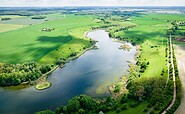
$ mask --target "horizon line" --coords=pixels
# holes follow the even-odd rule
[[[169,5],[164,5],[158,6],[160,5],[150,6],[87,6],[84,5],[80,6],[0,6],[2,9],[2,7],[7,8],[5,7],[9,8],[14,7],[20,7],[18,8],[24,7],[22,8],[26,7],[24,8],[29,7],[27,8],[35,7],[39,7],[41,8],[44,7],[42,8],[46,7],[55,8],[55,7],[59,8],[62,7],[60,8],[65,7],[185,7],[185,5],[182,6],[178,5],[173,5],[175,6]]]

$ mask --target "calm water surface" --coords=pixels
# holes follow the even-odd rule
[[[99,49],[97,50],[92,50],[88,51],[77,59],[73,60],[65,65],[67,66],[63,68],[59,68],[52,73],[49,77],[49,81],[52,82],[52,86],[46,90],[40,91],[34,89],[34,87],[30,87],[22,89],[14,90],[4,88],[0,88],[0,114],[9,114],[20,113],[25,114],[25,113],[29,114],[33,113],[37,111],[48,109],[54,109],[58,106],[66,104],[68,100],[77,95],[83,94],[87,94],[96,97],[101,97],[105,96],[109,94],[108,86],[115,82],[119,80],[122,75],[127,74],[128,66],[128,61],[134,62],[134,55],[136,51],[135,47],[128,43],[132,48],[130,51],[126,51],[118,49],[122,44],[117,42],[113,42],[113,39],[109,38],[108,33],[103,30],[96,30],[98,31],[89,32],[88,35],[91,38],[98,41],[96,45]]]

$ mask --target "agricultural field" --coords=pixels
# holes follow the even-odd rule
[[[135,26],[137,27],[130,28],[129,30],[117,32],[115,34],[116,37],[120,37],[126,40],[128,39],[128,41],[135,42],[138,44],[140,44],[142,51],[141,56],[140,54],[141,61],[145,61],[149,62],[149,65],[145,72],[140,76],[149,77],[161,76],[160,75],[163,69],[166,70],[167,70],[165,53],[164,53],[166,46],[166,30],[168,30],[171,26],[172,25],[162,18],[164,16],[161,14],[148,14],[140,17],[132,17],[130,21],[131,22],[137,25]],[[158,20],[154,19],[153,16],[156,18],[160,18]],[[156,63],[159,66],[157,67],[156,68]]]
[[[63,14],[56,13],[52,14],[40,15],[35,15],[38,16],[43,16],[47,18],[43,19],[33,19],[31,18],[35,16],[32,16],[13,16],[15,15],[7,16],[1,16],[0,18],[6,18],[4,17],[11,18],[11,20],[1,21],[0,22],[0,23],[5,24],[12,24],[21,25],[28,26],[36,24],[45,23],[43,22],[49,21],[61,19],[65,17],[65,15]]]
[[[6,32],[0,34],[0,42],[4,42],[2,43],[4,44],[0,45],[1,51],[0,49],[1,57],[1,62],[12,63],[19,63],[27,61],[31,61],[33,60],[38,61],[42,63],[45,62],[45,64],[54,64],[61,56],[56,56],[62,53],[65,57],[69,55],[67,50],[64,52],[60,51],[60,48],[64,48],[66,49],[67,48],[71,47],[72,50],[74,47],[76,50],[84,49],[82,48],[90,43],[88,39],[80,38],[79,37],[79,34],[75,35],[72,33],[77,31],[73,29],[78,28],[78,32],[82,33],[80,35],[83,36],[83,32],[88,31],[88,27],[82,27],[97,24],[92,22],[94,18],[91,16],[79,16],[67,15],[65,18],[53,21],[49,21],[44,23],[30,26],[22,28],[17,30]],[[51,28],[55,28],[55,30],[50,32],[41,31],[41,29],[46,28],[48,27]],[[80,39],[83,43],[78,44],[76,40],[75,39]],[[66,48],[64,44],[68,43],[68,45]],[[78,48],[75,48],[77,45]],[[40,58],[45,57],[42,59]],[[55,55],[55,57],[52,56]]]
[[[0,20],[3,18],[9,18],[13,19],[24,18],[25,16],[12,15],[0,15]]]
[[[48,21],[52,21],[64,18],[65,16],[65,14],[61,15],[63,14],[54,13],[56,14],[37,15],[39,16],[43,16],[47,18],[43,19],[33,19],[31,18],[35,16],[26,16],[10,15],[6,15],[0,16],[0,29],[0,33],[3,32],[5,32],[18,29],[23,27],[32,26],[30,25],[40,24]],[[11,20],[1,20],[2,19],[4,18],[8,18]]]
[[[9,31],[18,29],[24,27],[23,25],[19,25],[11,24],[0,24],[0,33]]]

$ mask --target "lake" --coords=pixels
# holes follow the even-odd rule
[[[65,67],[56,69],[51,75],[50,73],[48,80],[52,82],[52,86],[45,90],[40,91],[35,89],[33,86],[25,88],[20,89],[16,89],[0,88],[0,114],[8,113],[9,114],[13,113],[26,114],[33,113],[37,111],[48,109],[54,109],[58,106],[65,105],[68,101],[70,99],[77,95],[84,94],[89,95],[93,97],[102,97],[106,96],[110,94],[108,88],[112,84],[120,79],[123,75],[127,74],[128,66],[128,61],[134,62],[134,56],[136,52],[136,48],[129,43],[126,43],[132,47],[130,51],[123,50],[118,48],[123,44],[118,42],[114,42],[114,39],[110,38],[109,37],[107,32],[103,30],[98,30],[94,31],[88,33],[87,36],[97,41],[96,46],[100,49],[94,50],[90,50],[78,58],[67,63]]]

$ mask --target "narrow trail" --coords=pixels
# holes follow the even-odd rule
[[[170,52],[171,56],[171,59],[170,60],[172,64],[172,67],[173,71],[172,69],[173,80],[174,86],[173,95],[173,99],[171,103],[169,105],[162,113],[163,114],[165,114],[167,110],[169,110],[173,105],[176,99],[176,88],[175,75],[174,65],[173,60],[173,55],[172,50],[173,52],[173,46],[171,38],[171,34],[169,39],[170,41],[170,46],[171,54]]]
[[[178,67],[179,75],[182,85],[182,87],[183,91],[182,89],[183,94],[180,106],[178,107],[175,113],[176,114],[185,114],[185,49],[184,49],[181,47],[176,45],[175,48],[176,52],[175,50],[175,54],[177,59]]]

